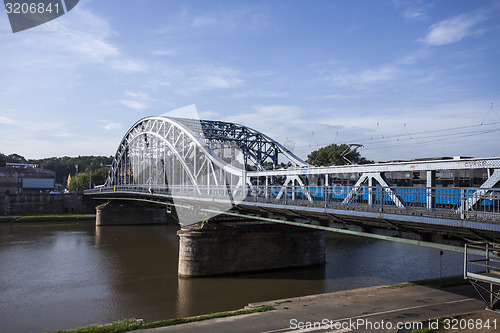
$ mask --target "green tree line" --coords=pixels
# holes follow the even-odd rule
[[[0,153],[0,167],[4,166],[8,163],[24,163],[35,164],[44,169],[51,170],[56,172],[56,183],[66,185],[66,180],[70,174],[75,183],[76,183],[77,164],[78,165],[79,181],[79,189],[89,188],[89,181],[92,177],[92,184],[103,184],[106,178],[109,167],[108,166],[112,163],[113,157],[100,156],[54,157],[39,159],[28,159],[18,154],[13,154],[7,155]]]

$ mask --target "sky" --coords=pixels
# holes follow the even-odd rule
[[[48,23],[12,34],[5,8],[0,8],[0,128],[0,154],[16,153],[29,158],[90,155],[114,155],[123,135],[139,119],[195,104],[201,119],[235,122],[263,132],[305,159],[310,152],[333,143],[361,144],[360,155],[375,161],[451,156],[499,157],[500,120],[500,2],[467,0],[429,1],[385,0],[369,1],[311,0],[226,0],[82,0],[70,12]]]

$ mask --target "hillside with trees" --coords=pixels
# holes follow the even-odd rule
[[[92,178],[92,184],[103,184],[107,176],[108,166],[112,163],[113,157],[100,156],[54,157],[39,159],[27,159],[21,155],[15,154],[5,155],[0,152],[0,167],[4,166],[8,163],[22,163],[37,164],[41,168],[54,171],[56,172],[56,183],[66,185],[69,174],[71,177],[70,190],[76,188],[76,182],[77,164],[78,166],[78,177],[79,189],[85,189],[90,187],[90,178]],[[75,185],[71,186],[73,182]]]

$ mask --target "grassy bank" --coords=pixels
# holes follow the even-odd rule
[[[59,221],[73,221],[94,220],[96,215],[88,214],[90,215],[82,214],[67,214],[34,214],[30,215],[10,216],[0,216],[0,223],[25,222],[36,222]]]
[[[177,318],[151,322],[147,323],[140,319],[129,319],[103,325],[93,325],[85,327],[55,332],[56,333],[117,333],[131,331],[139,329],[144,329],[168,326],[200,321],[216,318],[221,318],[253,313],[269,311],[275,309],[271,306],[264,305],[256,307],[248,309],[244,309],[227,312],[221,312],[205,315],[183,318]]]

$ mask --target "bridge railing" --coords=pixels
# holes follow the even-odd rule
[[[378,212],[391,212],[399,214],[414,214],[476,220],[500,221],[500,188],[491,189],[477,188],[408,187],[330,186],[293,186],[283,187],[279,185],[260,186],[254,185],[242,185],[175,186],[122,185],[113,187],[103,187],[86,191],[85,194],[107,193],[111,192],[132,193],[155,196],[198,198],[220,200],[229,200],[236,204],[250,202],[272,204],[344,209],[373,211]]]
[[[439,187],[431,188],[423,187],[419,188],[411,187],[328,186],[320,187],[316,186],[302,187],[298,186],[288,187],[283,191],[281,187],[265,186],[253,186],[248,199],[257,202],[275,203],[334,208],[392,212],[403,214],[439,215],[462,218],[481,219],[494,219],[500,222],[500,189],[456,188],[445,188]],[[474,203],[467,208],[467,203]]]

